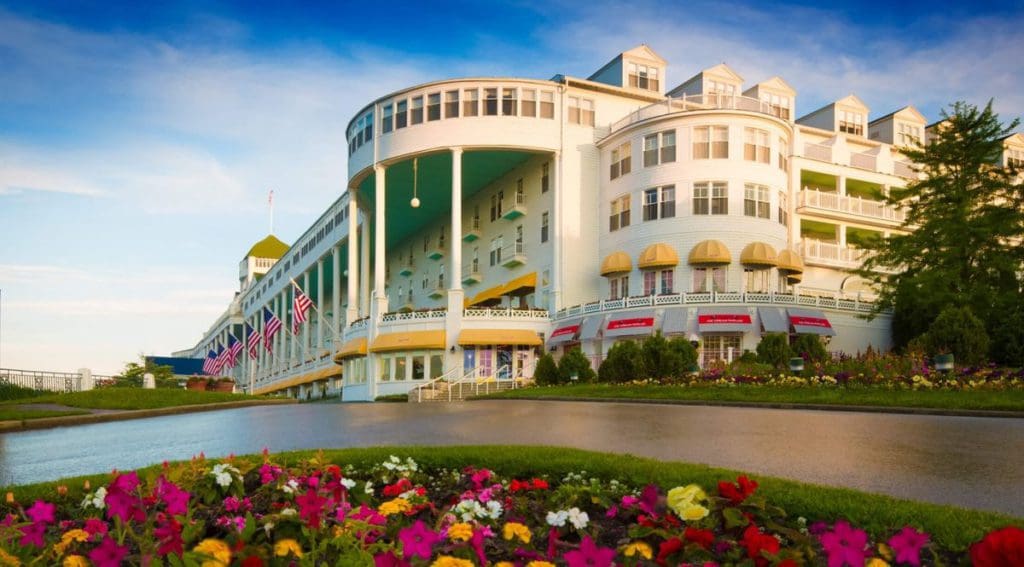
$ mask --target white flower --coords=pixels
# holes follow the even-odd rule
[[[397,465],[393,463],[389,462],[384,462],[382,466],[388,470],[395,470]]]
[[[502,505],[498,502],[494,500],[491,500],[486,503],[486,508],[487,510],[486,515],[491,519],[498,519],[501,515],[503,510]]]
[[[239,470],[228,464],[223,463],[214,466],[210,474],[215,478],[216,483],[222,487],[229,487],[233,480],[232,473],[239,475]]]
[[[588,514],[579,510],[578,508],[574,507],[570,509],[569,508],[567,516],[569,521],[577,530],[581,530],[587,527],[589,520]]]
[[[557,512],[548,512],[546,519],[547,524],[554,527],[563,527],[568,519],[568,513],[565,511],[559,511]]]
[[[347,490],[351,490],[356,484],[356,482],[350,479],[346,478],[345,478],[340,481],[341,485],[345,487]]]
[[[93,507],[99,509],[105,509],[105,498],[107,491],[105,487],[100,487],[95,493],[86,496],[82,503],[83,508]]]
[[[290,508],[285,508],[281,510],[280,514],[283,516],[293,516],[297,514],[297,511],[293,508],[288,507]]]
[[[389,455],[389,460],[392,464],[393,463],[397,464],[401,462],[399,458],[397,456],[393,455],[391,455],[390,457]]]
[[[294,493],[297,489],[299,485],[295,479],[289,479],[282,488],[285,493],[290,494]]]
[[[264,528],[265,532],[268,537],[271,535],[271,532],[275,525],[273,522],[268,521],[264,526]]]
[[[373,483],[369,481],[365,484],[364,490],[366,494],[370,494],[372,495],[374,490],[373,487]]]

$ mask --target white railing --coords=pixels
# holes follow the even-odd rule
[[[82,373],[73,373],[9,369],[0,369],[0,385],[11,385],[41,391],[64,392],[73,392],[91,389],[96,381],[112,380],[112,376],[89,375],[91,380],[87,379]]]
[[[464,318],[471,319],[499,319],[526,320],[545,321],[549,320],[549,311],[542,309],[518,309],[508,307],[504,308],[465,308],[463,314]]]
[[[842,195],[832,192],[823,192],[816,189],[805,189],[799,194],[799,206],[803,206],[846,213],[883,220],[902,223],[905,219],[905,210],[888,205],[884,202],[855,196]]]
[[[415,396],[417,402],[423,402],[423,395],[425,390],[430,390],[430,394],[427,398],[433,398],[437,393],[439,383],[447,383],[451,377],[454,377],[460,369],[458,365],[440,376],[412,389],[416,392]],[[409,398],[410,400],[414,397],[410,394]],[[448,395],[452,391],[448,388]]]
[[[854,167],[875,171],[876,169],[877,160],[876,156],[868,153],[854,152],[850,154],[850,165]]]
[[[392,312],[383,314],[381,318],[381,322],[393,322],[421,320],[444,319],[446,316],[446,309],[434,309],[421,311],[401,312]]]
[[[272,267],[276,263],[277,259],[258,258],[254,258],[254,268],[259,269],[268,269]]]
[[[816,262],[828,265],[849,268],[855,268],[860,266],[865,256],[865,251],[833,243],[809,239],[801,241],[801,253],[804,260],[810,263]]]
[[[804,157],[832,163],[832,154],[833,148],[830,146],[811,143],[805,143],[804,150]]]
[[[906,178],[915,178],[918,176],[909,162],[901,161],[896,161],[894,164],[894,175]]]
[[[706,110],[734,110],[760,113],[775,116],[779,116],[779,111],[767,103],[756,98],[722,93],[707,93],[709,94],[686,95],[678,97],[669,97],[665,101],[652,104],[634,111],[625,117],[613,123],[610,127],[609,134],[636,123],[652,118],[674,113],[679,113]]]

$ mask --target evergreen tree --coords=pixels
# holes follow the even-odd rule
[[[595,371],[592,369],[590,361],[580,348],[574,348],[565,354],[558,363],[558,371],[561,383],[569,383],[573,381],[572,377],[575,375],[578,382],[583,383],[595,381],[596,375]]]
[[[902,188],[892,188],[888,201],[906,209],[905,233],[862,244],[870,253],[858,274],[876,284],[880,297],[873,316],[886,309],[894,310],[893,335],[899,348],[924,333],[946,305],[966,305],[988,326],[990,336],[1000,335],[994,328],[998,306],[1019,302],[1024,266],[1024,189],[1017,170],[1000,165],[1004,139],[1019,125],[1018,119],[1004,126],[992,110],[991,101],[982,109],[961,101],[942,113],[943,119],[934,129],[934,138],[924,147],[901,148],[901,152],[914,162],[922,176]]]

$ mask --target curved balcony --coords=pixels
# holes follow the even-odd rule
[[[780,120],[778,108],[760,99],[738,95],[730,95],[719,93],[711,93],[696,95],[684,95],[680,97],[669,97],[663,102],[654,103],[633,112],[612,124],[609,131],[609,135],[629,126],[652,118],[679,113],[714,110],[733,110],[759,113]]]

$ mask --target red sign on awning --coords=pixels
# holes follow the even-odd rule
[[[617,330],[635,328],[644,328],[653,327],[654,323],[654,317],[637,317],[635,318],[627,318],[610,321],[607,326],[607,330]]]
[[[552,333],[550,338],[554,338],[566,335],[574,335],[581,329],[579,324],[562,327],[557,329]]]
[[[728,324],[741,324],[748,325],[752,324],[752,320],[750,314],[735,313],[737,314],[702,314],[698,316],[698,323],[701,325]]]
[[[794,327],[800,326],[804,326],[826,328],[831,328],[830,322],[825,318],[801,316],[790,316],[790,320]]]

